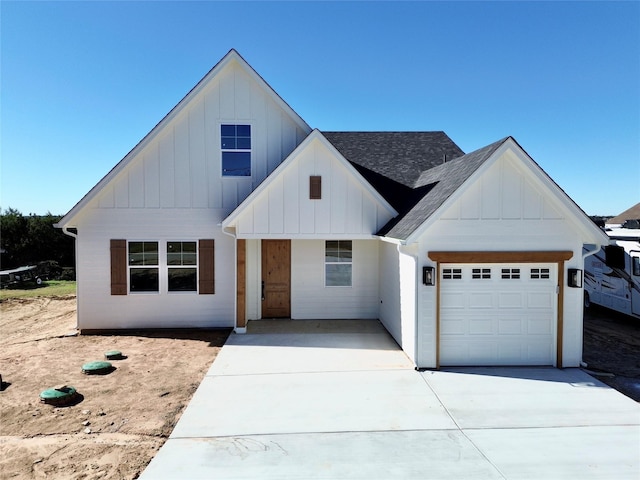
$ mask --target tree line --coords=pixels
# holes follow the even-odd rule
[[[5,270],[30,265],[40,265],[45,273],[53,277],[60,277],[63,271],[66,270],[66,276],[70,276],[69,269],[75,267],[75,250],[74,239],[70,237],[54,226],[62,217],[48,213],[44,215],[29,214],[27,217],[15,209],[9,208],[4,211],[0,210],[0,269]]]

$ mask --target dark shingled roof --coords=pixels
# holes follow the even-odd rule
[[[413,188],[416,182],[424,171],[441,164],[446,160],[450,160],[465,154],[443,131],[435,132],[321,132],[348,161],[408,187]]]
[[[506,139],[501,140],[467,155],[443,132],[322,132],[327,139],[400,214],[382,228],[378,234],[402,240],[406,239],[448,199]]]
[[[416,186],[417,191],[422,190],[424,193],[414,206],[407,212],[391,220],[378,234],[402,240],[405,240],[431,216],[507,139],[506,138],[492,144],[426,171],[421,175]]]

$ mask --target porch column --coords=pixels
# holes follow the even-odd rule
[[[237,298],[236,311],[236,329],[246,329],[246,240],[242,239],[238,239],[236,249],[237,262],[236,269],[237,286],[236,291]]]

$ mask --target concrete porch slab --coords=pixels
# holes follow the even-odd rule
[[[379,369],[411,369],[414,365],[377,320],[265,320],[249,322],[247,334],[232,334],[206,375],[235,375],[281,373],[343,371],[353,371]]]

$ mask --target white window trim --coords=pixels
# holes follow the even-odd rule
[[[220,162],[220,170],[219,172],[222,179],[252,179],[254,172],[254,126],[252,122],[239,120],[229,120],[227,121],[219,121],[217,129],[217,140]],[[249,125],[251,132],[251,149],[226,149],[222,148],[222,134],[221,129],[222,125]],[[225,175],[223,168],[223,152],[250,152],[250,175]]]
[[[199,294],[199,277],[200,273],[199,268],[200,259],[199,248],[199,239],[194,239],[188,238],[179,240],[171,239],[135,239],[127,240],[127,293],[130,295],[142,296],[147,295],[195,295]],[[194,242],[196,246],[196,265],[183,266],[181,265],[169,266],[167,260],[167,255],[168,249],[166,244],[170,242]],[[138,243],[141,242],[154,242],[158,244],[158,264],[147,266],[129,265],[129,247],[130,243]],[[169,291],[168,278],[168,270],[171,268],[192,268],[196,268],[196,289],[189,291]],[[148,291],[140,292],[131,290],[131,281],[130,270],[137,268],[158,268],[158,291]]]
[[[131,240],[127,240],[127,291],[129,295],[159,295],[162,291],[161,259],[161,241],[153,239],[133,239]],[[158,261],[157,265],[130,265],[129,261],[130,249],[130,243],[158,243]],[[158,291],[131,291],[131,269],[142,269],[144,268],[154,268],[158,269]]]
[[[166,293],[170,295],[191,295],[199,293],[199,262],[200,260],[198,240],[166,240],[164,243],[164,250],[165,248],[164,256],[166,276]],[[196,262],[195,265],[169,265],[167,260],[168,252],[168,243],[195,243]],[[195,290],[183,291],[169,291],[169,269],[178,269],[179,268],[194,268],[196,272],[196,286]]]
[[[324,259],[323,265],[324,283],[324,288],[353,288],[353,267],[354,261],[353,257],[354,253],[354,240],[339,240],[342,241],[351,241],[351,247],[352,257],[350,262],[328,262],[326,259],[326,239],[323,243],[323,247]],[[350,285],[327,285],[327,274],[326,276],[327,269],[327,265],[351,265]]]

